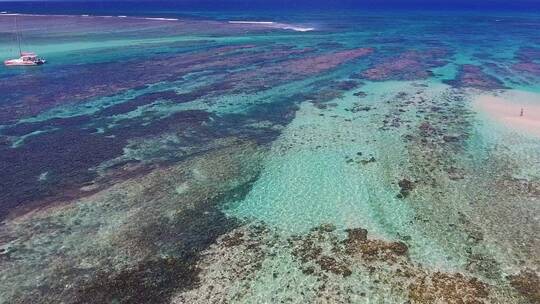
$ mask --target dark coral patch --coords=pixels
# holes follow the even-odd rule
[[[368,231],[366,229],[360,228],[355,228],[351,229],[347,229],[346,231],[348,235],[347,239],[343,242],[349,246],[351,246],[359,243],[364,242],[367,240]]]
[[[237,227],[236,221],[225,216],[218,208],[221,203],[234,197],[240,199],[246,195],[254,182],[250,181],[210,200],[198,202],[197,208],[180,213],[172,219],[159,218],[137,231],[137,235],[130,236],[132,243],[142,246],[153,248],[157,256],[145,260],[132,267],[119,272],[102,271],[93,277],[91,281],[83,283],[74,291],[75,303],[166,303],[174,293],[194,288],[198,282],[199,269],[196,262],[200,258],[199,253],[215,242],[222,235]],[[239,245],[242,241],[242,234],[223,241],[230,246]],[[159,256],[168,253],[166,257]]]
[[[380,36],[382,37],[377,37],[371,38],[366,40],[367,43],[376,44],[394,44],[399,45],[404,43],[408,40],[405,38],[400,37]]]
[[[64,128],[77,127],[84,124],[91,122],[91,117],[87,115],[80,115],[78,116],[74,116],[62,118],[53,118],[45,121],[35,122],[30,122],[20,123],[8,126],[1,130],[0,134],[8,136],[22,136],[39,130],[60,128]]]
[[[474,88],[484,90],[489,90],[504,89],[505,87],[503,83],[499,79],[484,72],[481,67],[473,65],[467,64],[460,67],[457,77],[454,79],[445,81],[445,83],[449,84],[455,87],[462,88]]]
[[[117,104],[108,107],[96,113],[95,115],[100,116],[111,116],[120,114],[130,112],[138,108],[138,107],[154,103],[158,100],[168,100],[172,99],[175,100],[178,98],[178,94],[174,91],[171,90],[167,91],[144,94],[140,96],[130,100]],[[196,97],[183,100],[179,102],[187,102],[196,99]]]
[[[299,236],[294,237],[289,241],[290,245],[293,245],[292,254],[304,264],[302,271],[306,274],[310,275],[317,274],[315,267],[315,264],[324,273],[330,273],[345,277],[350,276],[352,272],[348,265],[340,258],[334,254],[336,253],[328,252],[319,244],[324,240],[330,240],[334,237],[331,233],[336,229],[332,224],[323,224],[323,225],[313,228],[309,234],[303,237]],[[334,246],[338,246],[337,242]]]
[[[409,296],[412,302],[421,304],[436,303],[459,303],[482,304],[488,297],[488,285],[474,278],[468,278],[459,273],[450,274],[438,272],[430,276],[426,276],[422,278],[418,278],[409,288]]]
[[[64,118],[56,118],[41,122],[17,124],[4,128],[4,135],[17,136],[44,129],[47,133],[37,134],[27,138],[20,147],[11,148],[9,137],[2,137],[4,144],[0,151],[9,161],[5,165],[4,172],[10,173],[10,178],[5,177],[2,182],[2,186],[10,190],[4,191],[3,199],[12,203],[3,205],[4,213],[16,206],[29,203],[36,199],[54,197],[63,192],[72,195],[80,194],[79,188],[96,177],[95,172],[89,169],[123,154],[123,149],[131,140],[171,132],[182,139],[180,145],[155,152],[154,159],[161,159],[167,162],[178,161],[180,153],[168,153],[168,149],[185,149],[194,152],[204,150],[204,145],[216,139],[231,136],[253,140],[261,144],[269,143],[279,135],[279,126],[285,125],[294,118],[298,102],[304,100],[283,98],[274,102],[257,104],[249,109],[246,113],[228,114],[217,116],[202,110],[190,110],[172,113],[164,117],[162,113],[148,111],[139,116],[117,120],[111,126],[108,116],[129,112],[158,100],[166,100],[170,103],[178,103],[187,102],[231,88],[230,82],[219,82],[195,89],[191,92],[179,94],[173,91],[167,91],[144,94],[131,100],[108,107],[90,116],[79,116]],[[65,148],[72,153],[64,153]],[[39,179],[43,174],[44,180]],[[265,124],[259,125],[262,120]],[[16,183],[22,186],[15,187]]]
[[[88,118],[84,116],[73,119],[56,119],[37,124],[28,125],[34,127],[46,125],[63,126],[48,132],[35,135],[26,139],[24,143],[18,147],[13,148],[7,145],[0,146],[0,154],[3,158],[0,168],[4,174],[0,178],[0,185],[3,190],[0,199],[1,208],[0,217],[4,217],[9,210],[17,206],[48,197],[56,197],[60,199],[67,199],[81,194],[78,189],[92,180],[97,176],[95,171],[89,170],[104,162],[122,155],[129,139],[158,134],[172,130],[188,130],[201,129],[202,124],[209,119],[210,113],[203,111],[195,110],[175,113],[163,119],[158,118],[149,122],[141,118],[120,121],[117,125],[103,133],[97,133],[92,129],[86,129],[82,126],[71,126],[74,121],[78,123],[87,122]],[[33,129],[25,125],[26,129],[16,129],[7,131],[23,133]],[[200,131],[199,136],[206,133]]]
[[[380,260],[390,262],[394,261],[399,257],[408,255],[408,247],[405,243],[399,242],[389,242],[378,240],[364,239],[362,235],[355,235],[350,232],[348,238],[344,241],[346,254],[347,253],[353,256],[359,256],[367,261]]]
[[[0,165],[0,169],[3,173],[0,178],[0,188],[2,189],[0,199],[0,218],[5,216],[7,211],[12,208],[30,201],[53,195],[59,195],[63,198],[69,198],[73,193],[68,189],[77,189],[94,178],[96,173],[88,170],[104,161],[115,157],[121,154],[124,143],[120,140],[85,130],[73,128],[67,128],[38,135],[28,138],[22,146],[15,148],[4,146],[0,147],[0,153],[3,159]]]
[[[535,62],[528,61],[526,62],[520,62],[513,65],[512,64],[512,69],[517,72],[520,73],[525,73],[534,76],[540,77],[540,64]]]
[[[114,62],[63,67],[50,72],[45,70],[44,73],[10,77],[10,81],[0,82],[0,91],[5,92],[3,99],[4,103],[0,107],[0,123],[8,123],[20,118],[36,114],[62,104],[81,102],[92,98],[117,94],[132,89],[163,81],[175,81],[180,80],[189,73],[202,71],[206,73],[212,72],[227,73],[227,69],[259,63],[266,60],[287,59],[289,55],[310,50],[282,49],[284,47],[268,48],[263,51],[258,51],[251,45],[230,45],[222,47],[217,47],[202,51],[155,57],[157,58],[131,60],[127,62]],[[19,87],[39,87],[40,89],[24,95],[20,95]]]
[[[262,121],[266,120],[270,121],[275,124],[285,126],[295,118],[298,107],[295,103],[291,104],[285,103],[276,103],[272,104],[261,105],[252,109],[245,116],[245,120],[255,119],[257,121]]]
[[[14,125],[5,129],[11,135],[25,134],[37,130],[48,130],[47,133],[37,134],[27,138],[19,147],[11,148],[9,140],[4,141],[4,145],[0,147],[0,152],[9,162],[2,162],[4,175],[1,184],[4,190],[1,199],[3,209],[1,216],[5,216],[12,207],[29,204],[36,200],[47,201],[53,198],[73,198],[84,194],[79,189],[96,178],[96,172],[91,169],[107,161],[123,155],[125,147],[134,139],[141,139],[166,133],[172,133],[183,140],[170,147],[162,147],[153,152],[152,158],[167,163],[177,161],[189,154],[177,153],[184,149],[190,153],[204,150],[205,145],[218,138],[233,137],[248,139],[263,144],[270,142],[279,135],[279,127],[287,124],[294,118],[298,101],[286,99],[272,103],[260,103],[244,113],[217,116],[203,110],[190,110],[172,113],[163,118],[163,114],[148,112],[140,116],[118,120],[112,126],[107,123],[107,116],[133,110],[142,105],[166,98],[170,102],[185,102],[196,99],[210,91],[203,87],[190,93],[181,94],[171,91],[146,94],[120,104],[107,108],[91,117],[86,116],[52,119],[44,122]],[[122,166],[131,161],[129,159],[106,168],[122,171]],[[121,178],[122,174],[110,173],[113,178]],[[216,89],[223,89],[223,85],[218,85]],[[257,125],[262,120],[265,124]],[[101,132],[96,131],[101,127]]]
[[[403,179],[399,181],[398,184],[400,188],[400,192],[398,196],[398,197],[403,198],[407,197],[414,188],[415,186],[414,182],[411,181],[407,179]]]
[[[109,255],[96,254],[96,251],[83,249],[77,253],[77,258],[82,260],[87,258],[97,261],[95,267],[82,269],[72,262],[70,257],[62,254],[50,253],[39,253],[62,266],[45,273],[39,288],[24,291],[10,299],[9,303],[43,303],[47,302],[68,303],[168,303],[173,294],[195,287],[198,282],[199,269],[197,263],[201,257],[200,253],[216,242],[223,235],[237,228],[239,223],[234,219],[225,215],[220,208],[223,203],[235,199],[243,199],[250,190],[257,177],[257,171],[243,171],[244,163],[217,165],[213,166],[220,174],[218,179],[223,184],[232,180],[230,187],[212,186],[199,188],[186,193],[185,204],[177,204],[169,201],[176,196],[165,189],[175,188],[169,184],[178,179],[185,179],[190,177],[184,169],[197,167],[213,156],[205,155],[186,162],[192,164],[184,167],[165,168],[127,183],[141,188],[133,205],[125,209],[133,212],[132,223],[123,223],[121,232],[116,232],[106,242],[119,251],[125,250],[125,263],[111,267]],[[48,219],[35,219],[36,226],[30,225],[34,230],[30,233],[41,236],[54,232],[70,234],[71,230],[63,231],[64,223],[54,227],[57,223]],[[107,217],[109,204],[117,208],[130,194],[122,193],[106,194],[108,202],[99,212]],[[236,151],[246,152],[246,149],[236,148],[215,153],[216,161],[223,161],[221,157]],[[237,170],[230,170],[229,165],[240,166]],[[141,201],[152,201],[147,207]],[[5,255],[0,251],[0,261]],[[41,231],[42,227],[50,231]]]
[[[447,61],[441,59],[448,56],[449,52],[444,49],[432,49],[427,51],[412,51],[406,52],[396,57],[387,58],[376,64],[361,74],[364,79],[375,81],[398,80],[415,80],[428,78],[434,74],[429,69],[447,64]]]
[[[351,275],[352,271],[343,263],[338,262],[335,258],[328,256],[323,255],[316,260],[316,263],[320,266],[323,271],[329,272],[346,277]]]
[[[235,84],[236,91],[241,92],[252,92],[263,89],[267,89],[274,86],[301,79],[323,73],[336,68],[341,65],[347,62],[370,55],[374,50],[370,48],[361,48],[356,49],[334,52],[299,58],[295,58],[274,64],[269,65],[265,65],[260,68],[237,72],[229,76],[229,81]]]
[[[39,86],[43,89],[19,99],[14,92],[4,96],[7,100],[0,115],[0,121],[10,121],[19,117],[37,113],[66,102],[77,102],[100,96],[113,94],[159,81],[171,81],[180,79],[187,73],[199,71],[219,73],[217,81],[186,93],[178,93],[172,90],[144,94],[135,98],[106,107],[93,114],[62,118],[55,118],[40,122],[6,125],[2,132],[2,146],[0,152],[8,161],[3,166],[2,189],[2,218],[13,207],[39,200],[70,198],[82,194],[79,189],[96,178],[97,174],[92,168],[123,155],[125,146],[134,141],[169,132],[182,139],[181,143],[171,148],[157,149],[153,158],[165,161],[178,161],[183,153],[168,153],[170,149],[196,151],[203,149],[204,145],[216,139],[231,136],[254,140],[262,144],[272,141],[279,133],[279,128],[292,120],[300,100],[295,98],[256,105],[243,114],[213,115],[205,111],[193,110],[178,112],[165,116],[150,109],[139,116],[110,121],[111,116],[127,113],[162,100],[172,104],[190,102],[204,97],[239,92],[253,92],[290,81],[297,80],[324,72],[351,60],[371,54],[372,49],[356,49],[299,58],[293,57],[313,50],[297,49],[287,46],[273,46],[264,50],[248,46],[236,45],[148,60],[138,60],[119,68],[117,63],[88,65],[73,67],[64,67],[44,83],[37,75],[16,77],[9,83],[1,83],[0,91],[13,92],[12,85],[23,86]],[[346,81],[313,96],[325,101],[341,96],[340,90],[356,87],[356,82]],[[26,138],[19,147],[10,147],[11,136],[22,136],[37,131],[48,131]],[[234,71],[234,67],[261,63],[261,68]],[[114,164],[124,166],[129,160]],[[123,77],[117,77],[120,69]]]
[[[186,111],[177,112],[161,119],[157,118],[149,121],[144,119],[144,117],[130,118],[119,121],[119,124],[106,132],[104,134],[113,136],[122,139],[127,139],[161,133],[182,128],[191,128],[189,129],[200,127],[204,122],[208,120],[211,114],[208,112],[200,110],[188,110]]]
[[[177,258],[159,258],[143,262],[139,264],[132,269],[122,271],[118,273],[111,273],[105,272],[97,274],[89,285],[79,287],[75,294],[73,303],[87,304],[95,303],[164,303],[172,296],[173,292],[193,288],[197,282],[197,276],[198,270],[194,267],[194,263],[193,259]]]
[[[526,62],[539,61],[540,59],[540,48],[526,47],[522,47],[524,48],[520,48],[516,54],[515,58],[519,61]]]
[[[318,48],[327,49],[337,49],[345,47],[345,45],[341,43],[335,42],[321,42],[323,43],[319,43],[316,45]]]
[[[509,276],[510,283],[512,287],[513,287],[531,303],[540,303],[540,277],[535,273],[531,270],[524,270],[517,274]]]
[[[360,91],[353,94],[353,95],[357,97],[362,98],[367,97],[368,94],[366,92]]]

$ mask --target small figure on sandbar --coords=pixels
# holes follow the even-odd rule
[[[524,115],[524,110],[525,109],[521,108],[520,117],[523,117]]]

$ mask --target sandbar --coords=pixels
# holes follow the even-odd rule
[[[506,126],[507,127],[519,132],[523,132],[535,136],[540,137],[540,94],[536,93],[528,92],[517,90],[510,90],[497,94],[486,94],[478,95],[474,100],[474,104],[476,109],[487,114],[491,118]]]

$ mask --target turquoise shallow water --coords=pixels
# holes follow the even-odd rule
[[[0,207],[0,303],[280,303],[459,303],[465,299],[481,303],[535,303],[538,294],[528,288],[538,282],[539,250],[540,141],[534,132],[514,127],[476,104],[479,96],[503,96],[513,112],[527,96],[527,114],[540,105],[540,43],[533,30],[540,22],[536,15],[421,15],[403,13],[391,16],[349,13],[338,18],[329,13],[294,15],[238,15],[232,13],[174,20],[81,16],[16,16],[23,30],[24,48],[34,50],[50,61],[38,69],[0,69],[0,150],[2,169]],[[0,58],[13,56],[13,16],[0,15]],[[231,24],[226,20],[271,21],[280,22]]]
[[[388,185],[408,163],[404,148],[395,146],[400,139],[399,134],[388,135],[377,132],[377,116],[386,109],[372,110],[368,117],[359,117],[346,111],[357,99],[350,93],[331,115],[306,103],[297,111],[295,119],[291,122],[272,146],[271,154],[265,162],[263,172],[245,199],[239,202],[234,202],[226,212],[230,215],[257,219],[292,234],[306,232],[319,225],[331,223],[344,230],[362,226],[378,237],[392,239],[399,235],[412,237],[422,249],[415,253],[423,262],[445,268],[456,264],[447,260],[443,251],[437,244],[425,238],[410,221],[414,219],[415,211],[400,202],[396,195],[396,188]],[[379,108],[390,88],[399,88],[403,91],[411,90],[410,83],[391,83],[365,85],[365,90],[372,94],[363,102]]]

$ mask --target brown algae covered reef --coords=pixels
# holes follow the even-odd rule
[[[4,224],[2,228],[2,241],[11,241],[2,247],[2,277],[8,277],[1,288],[17,303],[55,302],[96,303],[112,302],[116,299],[122,302],[162,302],[172,290],[187,288],[195,283],[197,272],[193,265],[199,253],[220,235],[238,225],[233,219],[228,219],[217,208],[220,202],[244,195],[258,172],[258,164],[264,152],[248,142],[231,141],[224,147],[200,156],[191,158],[177,165],[157,169],[145,175],[127,180],[83,199],[47,210],[32,212]]]
[[[284,204],[273,210],[248,212],[253,208],[250,197],[258,191],[260,181],[269,186],[264,171],[239,207],[233,207],[232,213],[261,219],[269,223],[256,223],[228,234],[211,247],[200,262],[203,284],[198,288],[182,293],[175,298],[175,303],[233,302],[340,303],[405,303],[535,303],[538,299],[538,276],[535,270],[538,264],[537,221],[528,214],[537,214],[538,179],[517,179],[511,172],[520,166],[508,164],[508,155],[491,152],[503,158],[497,160],[491,155],[489,163],[480,155],[467,156],[467,146],[458,143],[475,135],[475,116],[468,105],[466,93],[445,87],[436,90],[413,83],[394,95],[390,93],[384,106],[372,106],[370,113],[373,123],[372,138],[375,149],[373,154],[356,153],[342,159],[345,166],[359,168],[364,176],[376,172],[370,187],[392,188],[389,193],[371,193],[366,199],[376,206],[362,208],[358,215],[354,212],[359,206],[350,208],[354,220],[347,215],[331,214],[338,219],[333,223],[324,223],[305,231],[303,221],[312,214],[303,207],[317,209],[321,203],[311,197],[307,204],[293,207],[302,210],[296,214]],[[399,167],[392,165],[399,154],[381,156],[380,151],[388,147],[389,141],[405,150],[407,166]],[[290,147],[291,142],[286,141],[287,151],[304,148],[320,150],[320,141],[311,137],[300,139],[295,137],[296,147]],[[338,132],[330,128],[337,142],[327,143],[334,149],[342,140],[361,139],[361,135],[347,136],[348,131]],[[391,126],[383,121],[399,118],[401,134],[386,135]],[[475,174],[479,156],[486,175]],[[335,207],[346,208],[337,198],[323,212]],[[333,127],[340,118],[348,125],[347,116],[330,119]],[[366,222],[374,231],[353,225]],[[261,209],[267,208],[264,199],[256,199]],[[300,227],[301,233],[290,233],[295,227]],[[381,201],[382,197],[389,200],[388,207]],[[500,191],[502,183],[510,193]],[[378,220],[384,223],[384,227],[372,223]],[[367,213],[370,220],[359,220]],[[468,143],[476,148],[475,138]],[[286,214],[294,213],[296,222]],[[325,191],[336,188],[332,183]],[[289,200],[286,205],[300,204]],[[287,128],[295,127],[295,120]],[[344,183],[340,175],[337,182]],[[501,220],[507,225],[501,228]],[[444,110],[437,107],[440,102]]]

